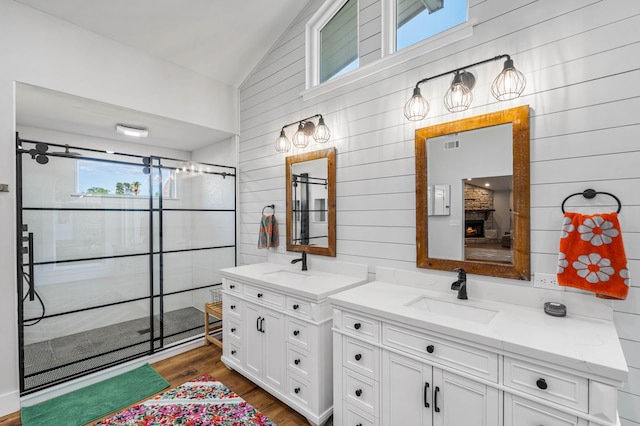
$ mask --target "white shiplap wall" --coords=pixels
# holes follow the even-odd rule
[[[470,18],[476,22],[471,36],[424,54],[417,54],[402,63],[383,67],[366,77],[303,101],[305,66],[304,51],[305,23],[322,4],[322,0],[312,0],[241,87],[239,162],[239,264],[265,261],[267,252],[257,250],[257,231],[262,206],[275,203],[283,242],[285,201],[284,154],[277,154],[272,147],[282,125],[321,112],[334,133],[329,144],[337,147],[337,259],[368,264],[372,279],[376,265],[415,270],[414,130],[420,127],[525,104],[531,106],[531,230],[532,272],[554,273],[561,216],[560,206],[565,196],[591,187],[616,194],[622,201],[621,224],[633,278],[640,277],[640,150],[639,137],[640,84],[640,2],[633,0],[471,0]],[[401,111],[416,80],[507,52],[527,77],[527,87],[522,98],[501,105],[489,96],[489,86],[502,63],[480,67],[474,70],[478,79],[473,107],[464,113],[446,114],[439,100],[449,82],[446,77],[429,83],[422,93],[431,93],[432,111],[428,119],[415,123],[406,122]],[[640,425],[640,280],[632,279],[634,285],[626,301],[614,302],[614,317],[630,370],[630,381],[618,397],[622,425]],[[366,11],[367,40],[381,38],[370,30],[373,22],[382,22],[373,12],[382,10],[378,0],[362,0],[361,10]],[[601,209],[612,209],[612,205],[600,196]],[[513,281],[514,285],[532,285]],[[376,60],[366,66],[376,67]]]

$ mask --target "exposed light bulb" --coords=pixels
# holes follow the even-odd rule
[[[415,87],[413,91],[413,95],[407,102],[404,107],[404,114],[407,119],[412,121],[416,121],[424,119],[427,115],[429,111],[429,104],[426,99],[422,97],[421,92],[419,87]]]
[[[280,135],[277,139],[274,145],[277,152],[287,152],[289,151],[291,146],[291,142],[289,140],[286,136],[284,129],[282,129]]]
[[[324,118],[321,116],[319,119],[318,125],[315,128],[313,135],[314,139],[319,143],[326,143],[330,139],[331,133],[329,128],[325,125]]]
[[[444,104],[448,111],[455,112],[463,111],[468,109],[473,99],[473,95],[470,89],[465,85],[459,72],[456,72],[452,83],[450,87],[447,91],[444,97]]]
[[[309,142],[304,130],[304,127],[301,121],[299,124],[298,130],[294,135],[292,141],[293,145],[298,148],[303,148],[307,146]]]
[[[511,58],[509,58],[505,61],[503,70],[495,79],[491,87],[492,95],[498,100],[502,101],[514,99],[520,96],[526,87],[526,79],[522,73],[516,69]]]

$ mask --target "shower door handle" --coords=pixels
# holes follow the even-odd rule
[[[29,286],[29,290],[28,292],[30,301],[35,301],[35,283],[34,264],[33,241],[33,233],[29,231],[28,236],[28,258],[29,278],[28,282]]]

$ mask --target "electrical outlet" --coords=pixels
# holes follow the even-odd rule
[[[534,287],[538,288],[551,289],[560,291],[564,291],[564,287],[559,285],[557,280],[557,276],[555,274],[539,273],[534,273]]]

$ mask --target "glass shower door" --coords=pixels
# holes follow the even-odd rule
[[[21,350],[21,390],[27,393],[151,352],[151,297],[150,265],[151,223],[148,170],[139,158],[115,155],[34,142],[21,141],[17,162],[21,194],[21,209],[18,213],[24,255],[19,262],[19,294],[23,301],[19,311]]]

